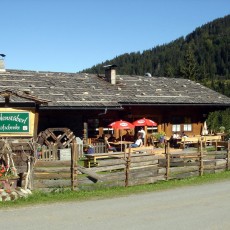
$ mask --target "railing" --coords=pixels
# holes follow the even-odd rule
[[[37,151],[37,159],[41,161],[49,161],[60,160],[60,151],[62,150],[58,149],[58,148],[57,144],[54,144],[48,147],[44,145]],[[77,155],[80,159],[81,158],[84,156],[83,147],[83,143],[81,139],[80,138],[76,138],[77,143],[76,148]]]
[[[37,154],[38,159],[44,161],[50,161],[59,160],[58,151],[57,145],[53,144],[55,145],[50,146],[49,148],[45,146],[42,146],[41,151],[38,151]]]

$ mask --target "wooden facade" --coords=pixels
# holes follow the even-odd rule
[[[199,135],[201,134],[204,122],[206,120],[208,113],[217,109],[222,109],[210,106],[206,107],[198,106],[200,107],[186,106],[129,106],[125,107],[121,110],[107,110],[106,114],[98,115],[98,114],[102,113],[102,110],[92,110],[90,111],[82,109],[83,110],[69,110],[65,111],[61,110],[43,110],[39,111],[39,127],[38,132],[45,130],[46,128],[55,127],[66,127],[70,129],[74,132],[76,136],[83,138],[84,123],[87,123],[88,129],[88,137],[96,137],[100,135],[104,132],[107,133],[106,129],[110,123],[116,120],[125,120],[131,122],[144,117],[154,120],[158,124],[157,131],[164,131],[166,134],[166,136],[171,136],[173,132],[172,125],[175,124],[180,124],[180,132],[184,131],[184,124],[191,124],[191,131],[185,131],[188,136]],[[134,133],[136,130],[130,130]]]

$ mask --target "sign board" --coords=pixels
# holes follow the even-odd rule
[[[59,149],[60,159],[61,160],[65,160],[66,161],[71,160],[71,148],[68,148],[64,149]]]
[[[28,112],[0,112],[0,134],[3,133],[29,133],[30,131],[30,113]]]

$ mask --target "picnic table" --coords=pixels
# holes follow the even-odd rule
[[[134,142],[128,141],[117,141],[115,142],[107,142],[112,146],[116,148],[116,149],[120,151],[125,150],[123,149],[130,147],[128,146]]]
[[[90,168],[92,163],[95,167],[97,165],[97,161],[98,159],[115,158],[120,158],[124,156],[124,152],[110,152],[106,153],[101,153],[85,154],[86,159],[85,157],[84,165],[85,167]]]

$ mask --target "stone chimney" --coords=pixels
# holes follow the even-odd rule
[[[5,72],[6,70],[5,71],[4,59],[5,55],[4,54],[0,54],[1,58],[0,56],[0,72]]]
[[[106,65],[108,66],[104,66],[105,70],[105,76],[108,82],[109,82],[113,85],[117,84],[116,83],[116,67],[118,66],[114,65]]]

